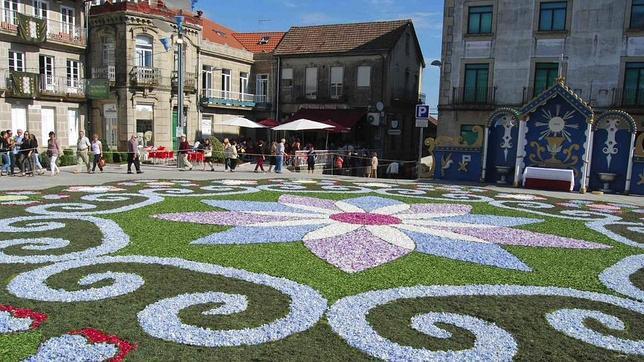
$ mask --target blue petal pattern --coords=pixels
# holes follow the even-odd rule
[[[200,239],[193,241],[192,244],[213,245],[234,245],[257,244],[280,243],[294,242],[301,241],[304,237],[308,233],[324,227],[326,225],[307,225],[303,226],[283,227],[276,228],[258,227],[236,227],[220,233],[216,233]]]
[[[512,269],[529,272],[531,269],[512,254],[495,244],[478,243],[462,240],[455,240],[437,236],[406,231],[402,231],[415,241],[417,247],[416,251],[427,254],[458,260],[507,269]]]
[[[454,222],[470,224],[493,225],[499,227],[513,227],[543,222],[543,220],[537,219],[514,217],[509,217],[486,215],[475,215],[470,214],[456,217],[443,217],[432,219],[432,221]]]
[[[379,197],[371,196],[365,196],[367,197],[362,197],[343,200],[342,201],[351,205],[361,208],[367,212],[371,212],[377,209],[384,207],[397,205],[404,204],[401,202],[396,200]]]
[[[208,205],[218,208],[230,211],[245,212],[268,211],[297,213],[309,216],[311,212],[291,207],[275,202],[255,202],[243,201],[221,200],[203,200],[202,202]]]

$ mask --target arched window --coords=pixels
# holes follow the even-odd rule
[[[146,35],[140,35],[136,37],[136,65],[140,67],[147,68],[153,68],[153,41],[151,37]]]

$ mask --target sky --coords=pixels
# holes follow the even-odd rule
[[[418,36],[427,67],[424,72],[423,91],[427,96],[427,103],[434,108],[437,104],[440,73],[438,68],[430,65],[433,60],[440,59],[441,49],[443,6],[443,0],[277,0],[238,0],[222,2],[211,0],[198,0],[195,10],[202,10],[212,20],[239,32],[274,31],[286,31],[292,26],[299,26],[385,20],[412,19]]]

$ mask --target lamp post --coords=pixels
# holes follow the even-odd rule
[[[187,134],[187,125],[184,116],[184,105],[185,101],[184,86],[185,71],[184,62],[184,49],[183,30],[183,26],[185,19],[180,10],[179,15],[175,17],[178,34],[177,45],[178,49],[177,76],[177,90],[178,94],[177,111],[177,121],[178,125],[181,129],[181,134],[176,136]]]
[[[421,170],[423,165],[422,161],[424,142],[424,127],[420,127],[420,135],[418,153],[419,153],[418,157],[417,174],[418,179],[420,179]],[[442,66],[442,62],[439,60],[436,60],[432,61],[431,66],[434,66],[439,68]],[[430,116],[432,115],[427,115]],[[431,161],[434,162],[436,161]]]

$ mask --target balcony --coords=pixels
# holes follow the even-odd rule
[[[161,77],[160,69],[156,68],[142,67],[135,66],[137,67],[133,67],[130,73],[130,83],[134,86],[140,87],[153,88],[159,85]]]
[[[196,93],[197,75],[194,73],[186,72],[184,78],[184,91],[190,93]],[[172,88],[176,91],[178,87],[178,72],[173,70],[172,77]]]
[[[457,105],[480,106],[489,106],[495,104],[496,87],[454,87],[452,94],[452,104]]]
[[[257,103],[256,96],[252,94],[234,92],[210,89],[206,89],[202,91],[201,104],[205,107],[227,107],[250,108],[255,107]]]
[[[116,67],[112,65],[108,66],[94,67],[92,69],[92,78],[97,79],[103,79],[107,80],[112,83],[116,83]]]
[[[85,98],[85,80],[78,78],[57,77],[45,75],[39,75],[39,91],[41,96],[46,97],[50,97],[81,98]]]
[[[25,14],[7,9],[2,9],[2,15],[0,18],[0,32],[4,32],[19,36],[28,42],[37,42],[49,41],[82,47],[86,47],[86,39],[87,29],[70,23],[49,19],[44,20],[44,28],[40,29],[37,25],[31,26],[37,21],[41,21],[41,19]],[[28,29],[29,34],[24,34],[19,30],[21,21],[26,23],[23,29]]]

